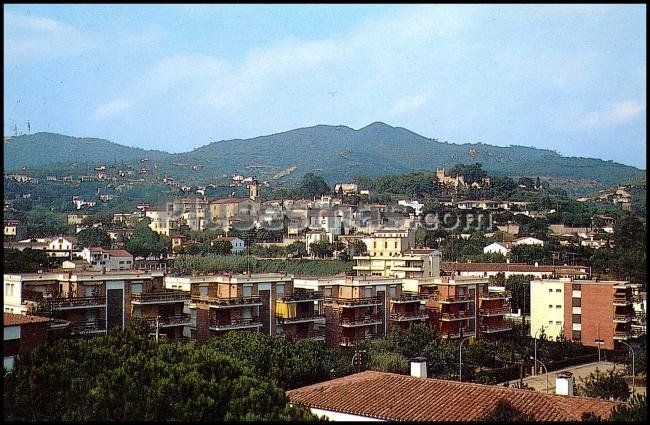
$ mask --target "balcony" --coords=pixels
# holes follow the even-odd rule
[[[489,292],[490,293],[485,293],[479,294],[479,299],[482,300],[507,299],[507,295],[505,293],[501,293]]]
[[[374,306],[383,305],[382,300],[378,297],[352,298],[340,298],[326,297],[324,299],[325,303],[335,303],[345,308],[369,307]]]
[[[407,292],[403,292],[400,296],[396,298],[390,299],[390,303],[396,304],[415,303],[419,303],[424,300],[428,299],[428,295],[423,294],[411,293]]]
[[[410,321],[415,321],[419,320],[424,321],[429,319],[429,314],[426,312],[415,312],[411,313],[393,313],[389,316],[391,321],[401,322]]]
[[[633,303],[632,302],[631,298],[623,296],[614,296],[613,299],[613,304],[616,306],[620,306],[630,305]]]
[[[244,297],[236,298],[223,298],[191,295],[191,301],[193,304],[200,303],[208,304],[210,308],[232,308],[252,306],[259,306],[263,305],[259,296]]]
[[[209,323],[209,330],[220,331],[238,329],[253,328],[257,328],[263,326],[258,317],[252,317],[254,318],[249,318],[233,319],[229,321],[211,319]]]
[[[160,316],[159,321],[160,328],[164,328],[180,326],[192,326],[192,320],[191,315],[187,314],[178,314],[176,315],[164,316]],[[156,321],[156,317],[137,317],[155,326]]]
[[[638,337],[646,333],[645,325],[641,326],[637,326],[633,325],[631,332],[632,337]]]
[[[491,325],[481,326],[479,330],[483,333],[494,333],[508,331],[512,330],[512,326],[507,324],[504,324],[500,325]]]
[[[368,326],[373,325],[381,324],[383,323],[381,318],[375,315],[366,316],[357,318],[348,318],[342,317],[340,322],[340,326],[349,328],[352,327]]]
[[[368,334],[361,336],[349,337],[341,336],[340,339],[339,345],[341,346],[348,347],[354,346],[358,343],[365,340],[368,340],[376,338],[376,335],[372,334]]]
[[[363,264],[353,265],[353,270],[368,271],[384,271],[385,269],[384,265],[380,266],[366,264],[366,265]]]
[[[62,297],[54,298],[42,298],[42,304],[44,309],[59,310],[84,309],[87,308],[106,308],[106,296],[90,296],[88,297],[72,297],[66,298]]]
[[[442,313],[440,317],[442,321],[454,321],[459,320],[474,319],[476,315],[472,312],[467,311],[458,311],[460,312],[452,313]]]
[[[319,341],[325,341],[325,329],[315,329],[310,332],[299,332],[295,334],[284,334],[279,336],[289,341],[305,340],[307,339]]]
[[[442,338],[451,339],[460,338],[461,336],[461,335],[460,331],[456,331],[450,332],[445,333],[441,331],[441,334]],[[467,337],[476,336],[476,331],[474,330],[468,331],[470,330],[466,331],[462,331],[462,337]]]
[[[144,304],[161,304],[182,302],[190,300],[190,294],[183,291],[159,291],[161,292],[141,293],[131,293],[131,303],[139,305]]]
[[[318,291],[294,291],[293,293],[287,296],[276,299],[277,302],[292,303],[301,302],[318,301],[323,299],[323,293]]]
[[[325,315],[317,315],[313,313],[308,313],[304,314],[298,314],[293,317],[285,317],[276,314],[276,322],[279,324],[286,324],[301,323],[318,321],[324,319]]]
[[[613,339],[616,340],[626,340],[630,338],[631,338],[631,332],[629,331],[615,331],[614,334]]]
[[[460,295],[450,296],[445,297],[435,293],[428,298],[431,300],[438,301],[438,302],[447,304],[452,303],[465,303],[473,301],[475,299],[473,294]]]
[[[73,323],[70,327],[71,333],[84,335],[87,334],[106,333],[106,324],[104,320],[88,320],[88,321]]]
[[[632,315],[628,315],[622,314],[624,315],[619,314],[615,314],[613,320],[617,323],[625,323],[630,322],[633,320],[634,316]]]
[[[493,316],[497,316],[504,315],[510,313],[510,307],[508,306],[502,306],[502,307],[486,309],[479,309],[479,315],[488,317]]]
[[[422,272],[423,270],[422,266],[417,266],[409,265],[411,266],[406,265],[408,266],[393,266],[392,269],[394,271],[414,272]]]

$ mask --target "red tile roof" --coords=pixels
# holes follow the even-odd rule
[[[5,312],[3,318],[4,326],[13,326],[25,324],[36,323],[50,322],[52,319],[46,317],[27,315],[8,313]]]
[[[132,254],[125,250],[108,250],[109,254],[114,257],[130,257],[133,255]]]
[[[555,395],[527,390],[426,378],[421,378],[384,372],[366,371],[360,373],[288,391],[287,394],[292,404],[385,420],[412,421],[472,421],[480,419],[492,412],[500,399],[505,399],[515,408],[532,417],[536,421],[579,421],[584,412],[593,412],[602,417],[608,417],[612,409],[620,403],[585,397]]]
[[[508,271],[513,272],[555,272],[583,274],[588,268],[584,266],[546,265],[541,265],[535,266],[522,263],[469,263],[447,262],[442,262],[441,269],[446,272],[451,272],[456,271],[460,272],[479,271],[493,272],[491,271],[502,272]]]

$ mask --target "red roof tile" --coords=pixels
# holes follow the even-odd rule
[[[535,266],[522,263],[468,263],[446,262],[442,262],[441,267],[442,270],[448,272],[456,271],[461,272],[474,271],[503,272],[507,271],[514,272],[547,272],[562,271],[563,273],[578,272],[582,272],[588,268],[584,266],[544,265]]]
[[[3,320],[5,326],[13,326],[32,323],[39,323],[48,322],[52,320],[46,317],[27,315],[18,314],[10,313],[4,313]]]
[[[527,390],[426,378],[371,371],[367,371],[340,378],[288,391],[287,394],[292,404],[387,420],[426,421],[471,421],[480,419],[492,412],[500,399],[505,399],[515,408],[532,417],[537,421],[580,421],[582,413],[591,412],[603,417],[608,417],[612,409],[620,403],[591,398],[550,394]]]

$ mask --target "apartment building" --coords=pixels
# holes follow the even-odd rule
[[[441,252],[431,249],[422,249],[410,248],[403,253],[391,255],[361,256],[353,256],[356,263],[353,268],[359,276],[378,276],[404,278],[440,277]]]
[[[442,338],[457,338],[471,336],[484,336],[497,335],[511,330],[512,326],[503,319],[510,311],[507,294],[503,291],[490,287],[487,279],[473,279],[443,276],[439,278],[422,279],[406,283],[406,287],[417,286],[420,294],[428,297],[425,305],[429,314],[431,326],[441,333]]]
[[[47,335],[51,319],[46,317],[34,316],[30,316],[19,314],[15,314],[4,312],[3,317],[4,332],[3,345],[4,368],[9,370],[13,368],[14,361],[17,355],[21,353],[28,352],[39,346],[47,344]]]
[[[132,306],[132,289],[142,287],[161,287],[163,272],[125,271],[102,271],[10,274],[4,274],[4,311],[19,314],[35,314],[69,322],[72,334],[104,334],[113,327],[125,327],[134,313]],[[142,311],[142,316],[146,316],[146,311]],[[155,279],[158,284],[152,284]]]
[[[230,330],[250,331],[282,336],[289,339],[309,339],[323,340],[316,323],[322,320],[322,296],[314,291],[294,290],[292,277],[282,274],[268,274],[165,277],[165,287],[189,291],[191,298],[189,307],[194,320],[190,334],[198,341],[202,342],[221,335]]]
[[[362,241],[367,245],[369,257],[391,257],[401,255],[402,251],[415,247],[415,230],[386,229],[376,230],[372,235],[363,238]]]
[[[424,297],[416,293],[403,292],[401,279],[363,276],[350,276],[341,278],[295,279],[294,284],[298,287],[322,292],[324,299],[323,307],[325,318],[325,343],[332,347],[346,347],[356,345],[359,341],[384,336],[393,326],[405,329],[415,322],[428,322],[428,316],[422,304]]]
[[[626,281],[612,281],[556,279],[531,280],[531,337],[543,330],[546,336],[553,339],[561,334],[567,339],[580,342],[584,345],[610,350],[618,349],[617,341],[626,341],[634,337],[633,324],[635,319],[633,285]]]

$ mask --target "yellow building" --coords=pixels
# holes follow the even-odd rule
[[[359,276],[379,276],[401,278],[409,278],[440,277],[441,252],[431,249],[412,249],[406,251],[402,254],[391,256],[387,255],[375,256],[353,256],[356,263],[353,268]]]
[[[571,280],[563,278],[561,279],[553,279],[533,280],[530,284],[530,336],[535,337],[536,333],[539,338],[542,328],[547,339],[553,340],[563,334],[565,294],[565,282],[571,282]]]
[[[415,247],[415,231],[412,229],[407,230],[387,229],[382,229],[374,232],[371,236],[365,237],[362,240],[366,245],[368,249],[368,256],[373,257],[391,257],[401,255],[402,251]]]

